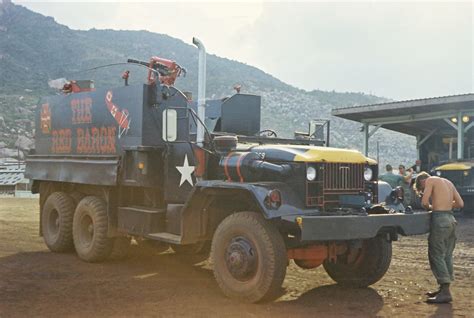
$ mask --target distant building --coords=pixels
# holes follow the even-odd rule
[[[0,162],[0,195],[3,196],[28,197],[36,197],[31,192],[30,180],[24,177],[25,167],[24,162],[20,162],[15,160],[9,160]]]

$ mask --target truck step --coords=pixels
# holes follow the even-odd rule
[[[165,210],[151,207],[137,206],[128,206],[126,207],[119,207],[119,209],[126,210],[132,212],[136,212],[141,213],[139,212],[146,213],[165,213]]]
[[[134,235],[145,235],[151,233],[159,232],[164,230],[166,225],[166,213],[164,209],[158,209],[149,207],[135,206],[128,206],[124,207],[119,207],[118,210],[117,227],[119,231]]]
[[[181,242],[181,236],[179,235],[174,234],[166,232],[160,232],[158,233],[152,233],[145,236],[148,238],[153,239],[169,243],[174,244],[180,244]]]

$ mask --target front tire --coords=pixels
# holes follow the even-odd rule
[[[339,255],[334,263],[327,260],[322,264],[330,277],[339,284],[351,287],[366,287],[375,283],[383,277],[390,265],[392,254],[392,247],[391,242],[384,237],[380,236],[363,241],[361,248],[349,248],[348,252],[342,255]]]
[[[82,199],[78,205],[74,214],[73,229],[73,235],[74,243],[78,256],[83,260],[89,262],[97,262],[105,260],[111,253],[114,241],[113,238],[109,238],[107,235],[108,229],[108,216],[105,202],[100,198],[93,196],[89,196]]]
[[[73,243],[72,231],[74,211],[75,204],[72,198],[63,192],[54,192],[46,200],[42,210],[41,224],[43,237],[46,244],[49,249],[54,252],[67,252],[72,250],[74,246]]]
[[[226,296],[253,303],[263,301],[272,300],[278,296],[286,273],[287,261],[286,249],[281,235],[276,228],[259,214],[252,212],[241,212],[230,215],[219,224],[212,240],[211,257],[215,279]]]

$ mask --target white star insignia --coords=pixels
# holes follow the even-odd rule
[[[189,166],[188,160],[187,158],[187,154],[185,154],[185,158],[184,161],[183,166],[176,166],[176,169],[180,172],[181,176],[179,187],[180,186],[186,181],[193,187],[192,174],[195,168],[195,166]]]

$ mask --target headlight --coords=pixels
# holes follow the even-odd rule
[[[316,175],[317,175],[315,167],[311,166],[309,166],[308,168],[307,166],[306,177],[308,181],[312,181],[316,179]]]
[[[438,177],[441,176],[441,171],[437,170],[439,171],[436,171],[436,174]]]
[[[373,172],[371,168],[370,167],[366,167],[364,171],[364,178],[366,181],[370,181],[371,180],[373,176]]]

